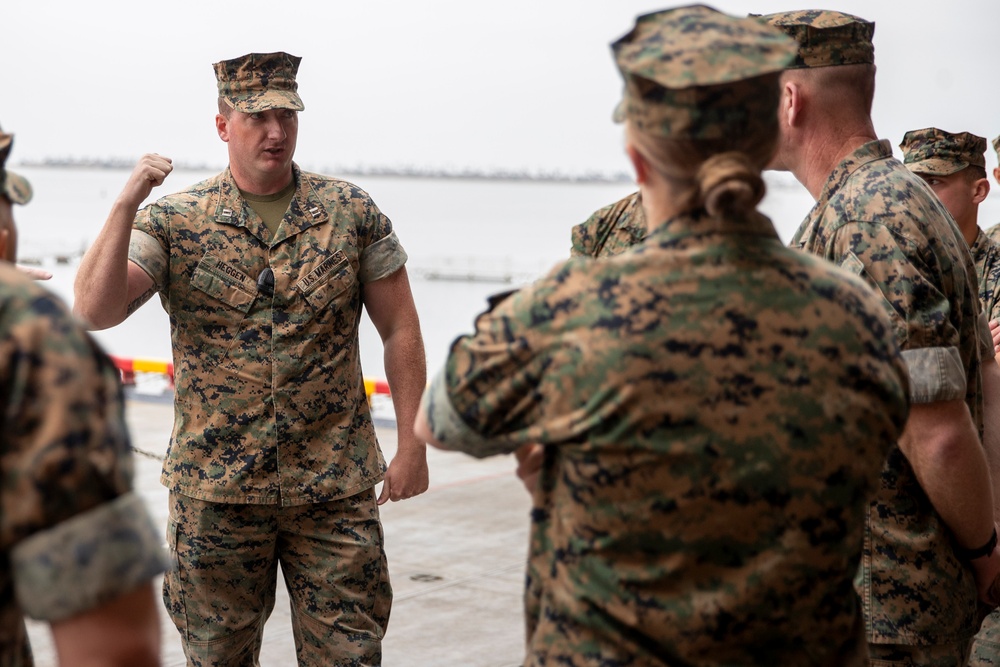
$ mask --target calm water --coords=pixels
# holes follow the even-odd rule
[[[569,254],[570,227],[588,217],[591,212],[628,194],[635,188],[630,184],[585,184],[365,177],[346,177],[368,191],[385,214],[389,216],[409,257],[408,269],[425,342],[429,373],[438,369],[454,336],[469,331],[487,296],[529,281]],[[27,206],[14,210],[20,231],[20,257],[39,257],[55,276],[47,285],[71,303],[77,260],[58,263],[56,257],[75,257],[94,240],[114,199],[129,175],[124,170],[50,169],[19,168],[35,187],[35,199]],[[112,355],[167,360],[171,358],[167,317],[155,297],[121,326],[94,334]],[[779,235],[787,242],[813,203],[807,192],[786,174],[768,174],[769,191],[761,209],[774,220]],[[361,332],[362,359],[366,376],[384,377],[380,341],[374,326],[364,317]],[[214,172],[175,171],[153,195],[153,199],[198,181]],[[983,226],[1000,221],[1000,194],[994,193],[979,210]],[[434,272],[485,277],[509,276],[512,282],[435,280],[427,277]]]

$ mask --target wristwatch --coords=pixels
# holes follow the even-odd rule
[[[956,547],[955,552],[959,559],[969,561],[977,559],[988,555],[992,553],[998,542],[998,536],[996,528],[994,526],[991,536],[986,544],[978,548],[970,549],[960,547]]]

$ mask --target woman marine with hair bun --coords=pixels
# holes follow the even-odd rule
[[[907,377],[883,308],[864,283],[826,262],[783,246],[770,220],[755,210],[765,193],[761,172],[776,148],[780,73],[796,54],[795,42],[755,19],[732,17],[700,5],[640,16],[633,30],[612,45],[626,88],[615,118],[625,123],[627,153],[633,163],[649,234],[633,248],[611,259],[572,258],[477,318],[475,333],[456,339],[444,366],[425,392],[416,427],[432,444],[481,456],[514,452],[530,442],[543,445],[533,503],[526,598],[526,665],[863,665],[868,662],[859,603],[851,585],[861,557],[863,510],[888,448],[899,436],[907,415]]]

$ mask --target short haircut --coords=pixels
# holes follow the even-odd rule
[[[961,171],[965,175],[967,182],[971,183],[978,180],[987,178],[987,173],[984,167],[981,167],[977,165],[970,165]]]
[[[813,81],[822,98],[828,100],[830,108],[837,108],[849,111],[861,111],[870,116],[875,92],[875,77],[876,67],[872,64],[855,64],[825,67],[791,70],[787,72],[800,75]]]

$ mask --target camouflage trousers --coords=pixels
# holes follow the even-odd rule
[[[869,644],[870,667],[964,667],[969,657],[972,639],[955,643],[940,645],[909,645]]]
[[[994,610],[983,622],[979,631],[975,637],[969,662],[969,667],[987,667],[1000,666],[1000,610]]]
[[[206,502],[171,492],[167,539],[173,566],[164,576],[163,595],[167,611],[180,632],[188,667],[257,667],[264,625],[274,607],[279,562],[291,603],[291,616],[297,659],[300,667],[381,665],[381,640],[387,626],[392,596],[383,544],[383,534],[372,488],[352,497],[329,502],[288,507],[273,505],[246,505]]]

